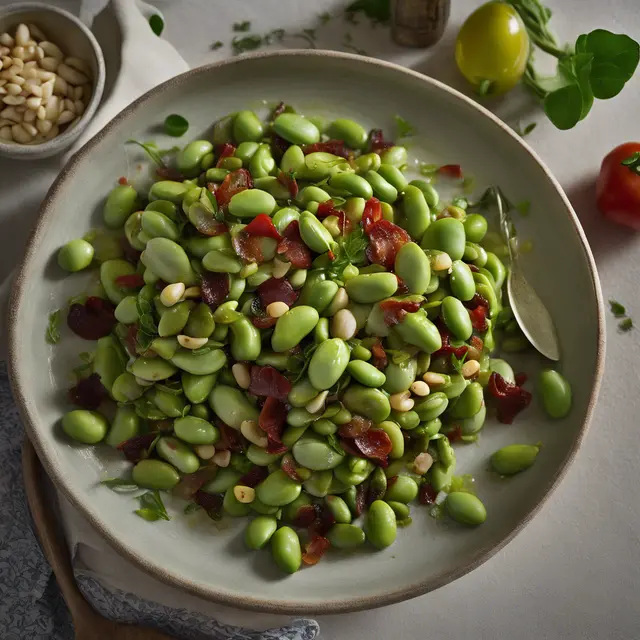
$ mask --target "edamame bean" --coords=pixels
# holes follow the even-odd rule
[[[487,231],[487,221],[485,217],[479,214],[469,214],[463,219],[463,224],[467,241],[475,243],[478,243],[482,241]]]
[[[288,424],[294,427],[307,427],[318,417],[314,412],[313,414],[303,408],[292,408],[287,415],[287,424]]]
[[[213,318],[213,313],[210,308],[206,303],[199,303],[195,308],[191,310],[188,320],[184,328],[185,335],[196,338],[207,338],[212,334],[215,327],[215,322]]]
[[[321,343],[314,353],[310,361],[308,369],[309,380],[314,387],[320,391],[331,388],[337,382],[344,372],[349,364],[350,352],[345,342],[341,339],[337,338],[332,338]]]
[[[384,160],[377,171],[380,176],[390,184],[399,192],[404,192],[408,185],[408,181],[399,168],[390,164],[385,164]],[[418,191],[422,197],[421,192]]]
[[[428,318],[423,308],[416,312],[407,314],[402,322],[395,326],[395,332],[406,342],[413,345],[430,354],[439,350],[442,346],[442,341],[438,329]]]
[[[376,426],[386,432],[391,441],[392,448],[388,456],[393,459],[400,459],[404,455],[405,447],[404,436],[399,426],[394,421],[386,420]]]
[[[327,133],[331,139],[343,140],[346,146],[352,149],[362,149],[366,146],[368,138],[367,131],[361,125],[354,121],[349,119],[335,119],[329,126]]]
[[[318,344],[322,343],[330,338],[329,329],[329,321],[326,317],[320,319],[314,329],[314,342]],[[318,308],[314,303],[314,308]]]
[[[232,357],[237,361],[255,361],[260,354],[261,348],[261,338],[259,330],[255,327],[247,317],[243,316],[230,325],[231,337],[230,335],[231,351]]]
[[[119,284],[119,279],[125,276],[131,276],[135,274],[135,267],[130,263],[124,260],[118,259],[104,261],[100,267],[100,281],[110,301],[117,305],[127,296],[128,287]]]
[[[140,419],[133,407],[124,405],[118,407],[108,433],[105,439],[105,443],[114,448],[123,442],[132,438],[139,434],[140,426]]]
[[[345,173],[338,173],[332,176],[329,181],[329,186],[344,195],[359,197],[369,200],[373,195],[373,191],[371,185],[362,177],[354,173],[343,172]]]
[[[292,113],[283,113],[276,117],[272,124],[275,133],[289,142],[297,145],[314,144],[320,141],[320,132],[314,123],[300,115]]]
[[[109,426],[108,422],[105,417],[96,411],[80,410],[71,411],[65,414],[62,420],[62,428],[67,435],[76,441],[87,444],[95,444],[103,440],[107,433]]]
[[[464,254],[466,238],[463,224],[458,219],[448,217],[439,219],[429,225],[422,238],[420,245],[423,249],[435,249],[446,252],[450,256],[452,260],[461,260]]]
[[[558,372],[552,369],[547,369],[540,373],[538,381],[538,392],[541,398],[543,407],[545,411],[551,418],[558,419],[564,418],[569,413],[572,403],[572,393],[571,388],[567,380]]]
[[[359,385],[350,384],[343,396],[343,401],[347,409],[353,413],[366,416],[376,423],[381,423],[389,417],[391,408],[387,396],[378,389],[373,389]]]
[[[421,179],[414,179],[409,184],[418,188],[421,190],[429,207],[433,210],[438,207],[439,201],[439,195],[433,185],[426,181]]]
[[[451,417],[458,419],[462,419],[471,418],[479,412],[483,405],[484,401],[483,394],[483,390],[481,386],[478,382],[471,382],[464,390],[452,407],[450,413]]]
[[[185,401],[181,396],[164,390],[156,386],[150,389],[147,396],[154,405],[168,417],[175,418],[182,416],[185,409]]]
[[[156,445],[156,449],[158,456],[171,464],[183,473],[187,474],[195,472],[199,467],[200,464],[198,458],[187,445],[176,438],[165,436],[159,439]]]
[[[228,209],[230,214],[239,217],[255,217],[260,214],[264,214],[271,215],[276,206],[276,202],[273,196],[265,191],[258,189],[246,189],[235,194],[230,200]]]
[[[417,497],[418,491],[418,485],[413,479],[405,475],[398,475],[395,482],[389,485],[385,494],[385,501],[388,502],[390,501],[407,504],[411,502]]]
[[[420,422],[420,418],[416,412],[411,410],[411,411],[400,412],[392,410],[390,417],[390,419],[397,423],[402,430],[412,430],[419,426]]]
[[[134,483],[141,487],[149,489],[170,490],[178,484],[180,477],[175,468],[170,464],[160,460],[150,459],[146,459],[138,462],[134,467],[132,471],[132,479]]]
[[[413,409],[419,416],[422,421],[430,421],[440,416],[446,409],[448,405],[448,397],[442,392],[432,392],[430,395],[416,402]]]
[[[437,492],[448,490],[451,484],[451,481],[455,472],[456,465],[454,460],[454,463],[448,466],[446,466],[442,463],[438,461],[433,464],[431,468],[431,482],[433,489]]]
[[[515,375],[511,366],[505,360],[496,358],[491,358],[489,362],[489,367],[491,372],[496,372],[508,382],[515,385]]]
[[[292,171],[297,174],[305,165],[305,156],[300,146],[296,145],[291,145],[283,154],[280,166],[281,170],[286,174]]]
[[[373,191],[373,195],[380,200],[387,203],[392,204],[397,200],[398,194],[398,190],[376,171],[370,170],[363,175],[365,179],[371,186]]]
[[[207,140],[196,140],[187,144],[178,154],[176,158],[176,165],[178,170],[184,175],[188,177],[195,177],[200,173],[202,160],[205,156],[213,151],[213,145]]]
[[[378,388],[383,386],[386,382],[386,378],[385,374],[369,363],[361,360],[351,360],[347,366],[347,371],[355,380],[368,387]]]
[[[180,204],[188,191],[190,190],[191,186],[180,182],[167,180],[156,182],[151,186],[149,193],[149,200],[166,200],[176,204]]]
[[[491,455],[491,465],[496,472],[502,475],[513,475],[527,469],[533,465],[540,450],[540,445],[522,445],[514,444],[502,448]]]
[[[103,209],[103,218],[107,227],[112,228],[119,228],[124,226],[125,222],[136,209],[138,199],[138,195],[134,188],[129,185],[118,185],[109,193]]]
[[[291,479],[284,471],[278,469],[272,473],[256,487],[256,496],[265,504],[269,506],[283,506],[289,504],[299,496],[302,488],[300,484]]]
[[[209,403],[216,416],[226,424],[234,429],[239,430],[242,422],[249,420],[258,422],[259,412],[255,406],[251,404],[244,393],[238,389],[224,385],[219,384],[213,388],[209,398]]]
[[[258,550],[263,548],[270,540],[277,529],[278,524],[277,519],[271,516],[262,515],[255,518],[250,522],[245,531],[245,543],[247,547],[253,550]]]
[[[208,493],[216,494],[225,493],[229,489],[235,486],[242,476],[242,472],[236,470],[230,467],[218,468],[215,477],[204,485],[203,485],[202,490]]]
[[[220,349],[213,349],[209,351],[199,353],[188,349],[179,349],[171,359],[171,363],[180,369],[195,375],[206,375],[215,373],[224,367],[227,361],[225,353]]]
[[[196,278],[188,258],[183,248],[175,242],[166,238],[153,238],[147,242],[145,249],[140,258],[143,264],[164,281],[168,283],[182,282],[188,286],[195,284]]]
[[[167,238],[176,242],[180,237],[180,233],[175,223],[162,213],[151,210],[142,212],[141,221],[142,230],[151,238],[160,237]]]
[[[469,313],[460,300],[451,296],[446,296],[442,302],[441,311],[442,317],[447,327],[455,336],[461,340],[468,340],[473,333],[473,329]]]
[[[293,385],[288,395],[288,402],[294,407],[299,408],[303,407],[318,395],[318,391],[311,383],[308,378],[303,378]]]
[[[461,420],[459,424],[461,428],[462,435],[473,435],[479,432],[484,425],[486,417],[486,406],[483,404],[478,412],[471,417]]]
[[[350,299],[358,303],[369,303],[378,302],[393,295],[396,291],[398,287],[398,282],[396,276],[392,273],[379,273],[361,274],[349,280],[345,284],[345,288]]]
[[[484,267],[491,275],[494,281],[494,288],[496,293],[500,292],[505,281],[507,272],[505,266],[495,253],[487,251],[487,258]]]
[[[388,394],[393,394],[408,390],[411,385],[416,379],[417,367],[417,358],[408,358],[401,362],[395,363],[391,359],[385,370],[386,381],[383,387]]]
[[[332,249],[336,244],[330,233],[314,215],[308,211],[304,211],[300,214],[299,223],[299,230],[303,241],[311,250],[317,253],[324,253]]]
[[[277,211],[272,218],[274,225],[281,235],[293,220],[298,221],[300,217],[300,212],[290,207],[286,207]]]
[[[447,511],[453,519],[462,524],[473,526],[479,525],[485,522],[486,518],[486,509],[480,500],[472,494],[458,491],[449,493],[446,499],[445,504]]]
[[[118,303],[114,313],[116,320],[124,324],[132,324],[138,321],[137,302],[137,296],[127,296]]]
[[[338,523],[333,525],[327,534],[327,537],[333,547],[340,549],[353,549],[361,545],[365,542],[366,538],[364,531],[359,527],[355,525],[342,523]]]
[[[278,529],[271,537],[271,549],[274,560],[280,569],[284,572],[291,574],[296,572],[300,567],[302,558],[299,538],[295,531],[289,527],[283,526]]]
[[[336,468],[344,459],[344,455],[340,454],[334,449],[322,438],[318,436],[311,436],[305,435],[296,442],[292,448],[292,454],[298,464],[313,471],[319,471]]]
[[[428,288],[431,276],[430,262],[423,250],[416,243],[410,242],[402,246],[396,255],[394,269],[397,275],[402,279],[410,294],[414,294],[423,295]],[[475,283],[473,286],[475,292]]]
[[[151,382],[167,379],[177,372],[177,368],[171,363],[159,358],[148,358],[140,357],[135,360],[131,366],[131,372],[137,378]]]
[[[277,320],[271,341],[272,349],[276,352],[288,351],[300,343],[304,337],[308,335],[314,328],[318,322],[319,316],[318,311],[310,306],[303,305],[294,307],[288,311]]]
[[[388,547],[395,541],[397,533],[396,517],[393,511],[389,505],[381,500],[375,500],[370,506],[365,518],[365,530],[367,539],[378,549],[382,549]]]
[[[234,139],[239,143],[254,142],[259,142],[262,138],[264,134],[264,127],[261,121],[253,111],[248,110],[244,110],[237,113],[233,121],[233,126],[232,130]]]
[[[431,222],[429,207],[421,190],[417,186],[407,185],[404,189],[404,194],[401,207],[401,214],[397,222],[400,226],[406,230],[416,241],[420,241]]]
[[[166,337],[180,334],[187,323],[189,318],[193,303],[189,301],[184,301],[177,304],[172,307],[163,310],[158,327],[158,333],[160,337]]]
[[[275,176],[266,176],[261,178],[257,178],[254,182],[255,188],[265,191],[271,195],[277,200],[287,200],[291,198],[291,195],[288,187],[284,184]]]
[[[192,237],[183,239],[181,243],[186,252],[197,258],[201,259],[209,252],[216,249],[232,249],[231,236],[227,232],[218,236],[208,237]]]
[[[408,160],[408,156],[406,148],[402,146],[393,146],[383,151],[380,156],[382,163],[396,167],[401,169],[407,165]]]
[[[116,402],[127,403],[132,401],[142,396],[144,392],[144,388],[137,383],[134,375],[128,372],[123,373],[114,380],[111,390],[111,396]]]
[[[473,275],[468,265],[460,260],[453,261],[451,273],[449,277],[449,282],[452,293],[457,298],[463,301],[467,301],[472,299],[476,292],[476,287]]]
[[[94,255],[94,247],[90,243],[83,239],[74,239],[65,244],[58,253],[57,261],[60,267],[65,270],[71,272],[78,272],[88,267],[92,262]]]
[[[193,445],[210,444],[215,444],[220,438],[219,430],[206,420],[191,416],[185,416],[175,420],[173,426],[175,434],[183,441]]]
[[[335,434],[338,430],[338,426],[330,420],[322,418],[313,422],[311,426],[314,432],[324,436]]]

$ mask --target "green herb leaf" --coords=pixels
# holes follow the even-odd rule
[[[155,35],[160,36],[164,30],[165,24],[163,18],[158,14],[153,14],[149,19],[149,24],[151,28]]]
[[[45,335],[46,342],[49,344],[57,344],[60,340],[61,309],[58,309],[49,314],[48,323]]]
[[[577,84],[571,84],[548,94],[544,100],[544,111],[554,125],[561,130],[567,130],[572,128],[577,124],[581,117],[583,103],[580,88]]]
[[[409,137],[415,135],[416,131],[413,125],[399,115],[395,115],[394,118],[396,124],[397,130],[397,138]]]
[[[263,37],[256,35],[250,35],[242,37],[238,36],[234,37],[231,43],[233,54],[238,55],[248,51],[256,50],[262,46],[263,42]]]
[[[627,332],[634,328],[633,319],[628,317],[624,319],[618,324],[619,329],[624,332]]]
[[[438,172],[439,166],[438,164],[420,163],[419,170],[420,174],[424,176],[432,176]]]
[[[202,509],[202,507],[196,503],[190,503],[185,507],[184,512],[185,515],[188,515],[194,512],[198,511]]]
[[[390,0],[356,0],[345,8],[345,17],[350,16],[352,19],[357,13],[361,13],[376,23],[380,23],[385,24],[389,23],[391,16]]]
[[[621,162],[622,165],[627,167],[631,171],[636,174],[640,175],[640,152],[636,152]]]
[[[366,249],[368,245],[368,240],[362,228],[359,227],[351,233],[346,236],[338,243],[338,247],[334,252],[335,258],[327,272],[330,278],[336,280],[340,280],[344,269],[350,264],[357,266],[363,265],[366,260]]]
[[[141,142],[134,139],[126,140],[127,144],[135,144],[141,147],[146,152],[153,162],[155,162],[158,166],[162,167],[166,166],[159,149],[156,144],[152,142],[146,143]]]
[[[321,24],[321,25],[325,25],[332,19],[332,15],[328,12],[325,12],[318,15],[318,18]]]
[[[169,114],[164,121],[164,131],[169,135],[175,137],[179,137],[185,134],[189,127],[188,121],[182,116],[178,114]]]
[[[223,47],[224,45],[222,41],[218,40],[211,45],[211,49],[215,51]]]
[[[249,21],[244,21],[242,22],[238,22],[233,24],[233,28],[232,26],[234,32],[247,32],[250,30],[251,26],[251,22]]]
[[[493,83],[487,79],[483,79],[479,84],[477,88],[477,92],[479,96],[484,96],[488,95],[491,91]]]
[[[157,336],[157,326],[153,314],[153,308],[149,301],[142,297],[138,296],[136,301],[136,305],[138,314],[138,330],[136,340],[141,350],[144,351],[148,349],[153,341]]]
[[[169,521],[170,519],[158,490],[154,490],[139,496],[140,509],[136,510],[135,513],[144,519],[150,521],[155,521],[160,519]]]
[[[456,357],[454,353],[451,353],[451,364],[456,371],[457,372],[462,375],[462,367],[468,355],[468,350],[460,359]]]
[[[520,202],[518,202],[515,206],[516,210],[523,216],[528,216],[530,212],[531,202],[528,200],[524,200]]]
[[[130,478],[106,478],[108,479],[102,480],[100,484],[105,485],[113,491],[119,493],[127,493],[139,490],[141,488],[133,482]]]
[[[345,451],[340,444],[338,439],[335,434],[329,434],[327,437],[327,442],[332,449],[341,455],[345,455]]]
[[[627,81],[632,77],[640,61],[640,47],[637,42],[628,36],[621,34],[615,34],[603,29],[598,29],[591,32],[581,41],[580,46],[587,53],[592,53],[597,63],[608,64],[616,68]]]
[[[620,318],[625,316],[626,310],[624,306],[620,303],[616,301],[611,299],[609,302],[611,312],[616,318]]]

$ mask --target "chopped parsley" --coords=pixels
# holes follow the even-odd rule
[[[233,28],[232,26],[234,32],[247,32],[250,30],[251,26],[251,22],[249,21],[244,21],[242,22],[238,22],[233,24]]]
[[[60,340],[61,309],[57,309],[49,315],[48,323],[45,335],[46,342],[50,344],[57,344]]]
[[[612,314],[617,318],[623,318],[626,314],[626,308],[620,303],[614,300],[609,300],[610,309]]]

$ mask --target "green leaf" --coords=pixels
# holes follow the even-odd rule
[[[53,345],[58,343],[60,339],[61,310],[59,309],[54,311],[50,314],[48,319],[48,323],[45,335],[46,342]]]
[[[621,73],[620,77],[624,77],[626,82],[632,77],[640,60],[640,45],[626,34],[615,34],[603,29],[598,29],[587,34],[586,39],[581,45],[588,52],[592,52],[597,63],[608,63],[616,67]]]
[[[188,121],[182,116],[178,114],[169,114],[164,121],[164,131],[169,135],[175,137],[180,137],[186,133],[189,127]]]
[[[196,503],[190,503],[185,507],[184,512],[184,514],[187,515],[200,510],[202,509],[202,507]]]
[[[251,26],[251,22],[249,21],[244,21],[242,22],[234,23],[232,28],[234,32],[247,32],[250,30]]]
[[[634,328],[633,320],[630,318],[624,318],[618,325],[619,329],[624,332],[627,332]]]
[[[215,51],[223,47],[224,45],[222,41],[218,40],[211,45],[211,49]]]
[[[625,307],[620,303],[612,299],[609,301],[610,309],[613,315],[617,318],[624,317],[626,313]]]
[[[125,142],[128,144],[135,144],[141,147],[146,152],[153,162],[155,162],[158,166],[162,167],[166,166],[163,159],[159,149],[155,143],[151,142],[147,143],[143,143],[134,139],[129,139]]]
[[[587,34],[582,34],[576,39],[575,49],[575,53],[587,53]]]
[[[587,116],[593,104],[594,97],[590,82],[590,75],[592,68],[592,54],[577,54],[572,57],[573,71],[577,80],[581,92],[582,100],[582,106],[580,120]]]
[[[375,22],[386,24],[390,21],[391,15],[390,0],[356,0],[346,7],[345,12],[348,15],[353,15],[360,12]]]
[[[544,108],[545,112],[554,125],[559,129],[564,130],[570,129],[577,124],[581,117],[583,104],[582,93],[578,84],[571,84],[548,94],[544,100]]]
[[[492,88],[493,82],[487,79],[483,79],[479,84],[477,88],[477,93],[481,96],[485,96],[489,94]]]
[[[249,35],[242,37],[238,36],[234,37],[231,44],[234,56],[242,53],[260,48],[263,43],[263,37],[256,35]]]
[[[622,91],[627,80],[627,78],[623,70],[611,63],[603,62],[597,62],[592,65],[590,76],[590,85],[594,96],[599,99],[609,99],[614,97]]]
[[[165,23],[161,16],[157,14],[153,14],[149,19],[149,24],[152,30],[156,36],[160,36],[164,29]]]
[[[454,353],[451,353],[451,364],[456,371],[460,374],[462,374],[462,367],[468,355],[468,350],[459,360]]]
[[[416,132],[414,126],[405,119],[399,115],[395,115],[394,118],[396,124],[397,130],[397,136],[398,138],[414,136]]]
[[[140,487],[134,483],[132,481],[130,478],[106,478],[108,479],[102,480],[100,484],[105,485],[113,491],[119,493],[126,493],[136,491],[140,489]]]
[[[523,200],[515,205],[516,210],[523,216],[528,216],[530,212],[531,203],[530,200]]]
[[[135,512],[138,515],[146,520],[153,521],[161,519],[169,521],[170,519],[158,490],[154,490],[139,496],[140,509]]]
[[[332,449],[341,455],[345,455],[345,451],[342,447],[337,437],[333,434],[329,434],[327,437],[327,442]]]

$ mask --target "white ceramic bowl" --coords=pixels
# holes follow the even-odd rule
[[[54,138],[41,144],[27,145],[0,141],[0,155],[20,160],[41,159],[60,153],[72,145],[89,123],[100,103],[104,88],[105,78],[105,64],[100,46],[91,32],[78,18],[66,11],[43,3],[30,2],[10,5],[0,9],[0,33],[8,32],[12,34],[19,23],[32,23],[39,27],[54,44],[58,44],[67,56],[72,56],[88,61],[92,71],[92,95],[81,118],[77,123]]]
[[[468,98],[431,79],[386,62],[341,53],[314,51],[287,51],[238,58],[190,71],[157,87],[128,107],[77,153],[50,190],[26,253],[11,301],[10,363],[13,386],[26,428],[54,482],[118,552],[157,578],[209,599],[255,610],[292,613],[330,613],[375,607],[414,597],[454,580],[490,558],[528,522],[561,479],[584,438],[597,395],[604,360],[603,307],[594,262],[581,227],[562,189],[532,150],[503,123]],[[102,477],[119,474],[126,466],[112,449],[76,446],[60,435],[59,423],[77,354],[91,346],[64,330],[61,344],[50,348],[43,342],[48,314],[79,292],[89,276],[64,276],[53,260],[58,247],[98,223],[103,199],[123,173],[137,184],[142,178],[138,162],[146,162],[138,150],[124,144],[128,138],[154,139],[163,149],[176,143],[157,135],[157,126],[170,113],[182,113],[191,124],[186,140],[207,135],[214,120],[242,108],[260,108],[263,100],[289,102],[304,113],[356,118],[366,127],[382,127],[393,137],[393,114],[400,114],[416,126],[419,135],[411,141],[411,154],[435,163],[459,163],[482,184],[498,183],[512,201],[532,200],[531,215],[514,220],[521,236],[533,242],[534,250],[523,257],[526,274],[548,306],[557,326],[562,352],[561,369],[573,385],[574,401],[570,415],[559,422],[545,419],[537,401],[510,426],[488,422],[477,445],[457,447],[458,472],[475,474],[479,495],[488,509],[487,523],[473,529],[429,518],[424,507],[412,507],[413,525],[399,531],[396,543],[384,551],[361,550],[355,554],[330,553],[316,566],[285,578],[275,569],[268,552],[249,552],[242,547],[243,518],[219,530],[205,516],[194,523],[181,514],[183,503],[167,501],[173,520],[150,524],[133,514],[135,500],[98,485]],[[545,444],[534,467],[515,477],[501,480],[487,470],[490,453],[507,444],[539,442]],[[516,363],[533,378],[544,360],[532,353]]]

